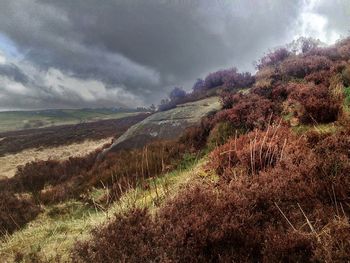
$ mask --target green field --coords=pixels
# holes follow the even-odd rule
[[[85,122],[90,122],[99,120],[110,119],[115,119],[133,115],[138,114],[138,112],[131,110],[123,110],[123,111],[112,109],[65,109],[61,110],[51,110],[29,111],[12,111],[0,112],[0,132],[10,131],[34,128],[38,128],[61,125],[68,124],[75,124]]]

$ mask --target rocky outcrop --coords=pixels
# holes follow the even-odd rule
[[[158,112],[148,117],[142,121],[129,128],[126,132],[115,141],[111,147],[107,149],[105,153],[109,151],[113,151],[121,149],[126,149],[143,147],[150,142],[156,140],[162,140],[175,139],[181,136],[185,129],[196,124],[200,123],[201,118],[205,116],[210,112],[219,110],[221,107],[218,97],[212,97],[202,100],[179,105],[175,108],[164,112]]]

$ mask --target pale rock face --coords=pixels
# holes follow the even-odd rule
[[[150,142],[156,140],[167,140],[176,139],[182,135],[186,128],[193,126],[200,123],[202,117],[213,111],[221,110],[221,105],[218,97],[211,97],[206,99],[194,102],[187,103],[179,105],[175,108],[167,111],[155,113],[139,123],[138,123],[133,126],[114,142],[112,146],[108,149],[105,152],[121,149],[126,149],[143,147]]]

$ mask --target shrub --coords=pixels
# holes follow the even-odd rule
[[[248,152],[253,149],[253,159],[260,159],[260,148],[262,148],[262,159],[273,160],[272,165],[260,166],[253,176],[239,176],[217,182],[193,182],[184,188],[174,197],[169,199],[150,218],[150,213],[146,211],[137,212],[133,211],[120,217],[102,229],[96,229],[92,239],[78,244],[73,252],[73,257],[86,262],[102,260],[110,262],[118,258],[128,261],[137,261],[136,256],[140,256],[140,261],[160,262],[279,262],[348,261],[350,257],[349,224],[345,215],[350,212],[347,202],[349,195],[350,180],[349,131],[345,131],[319,139],[315,150],[309,148],[305,138],[297,138],[285,128],[270,128],[269,131],[252,133],[237,139],[237,150],[234,151],[236,163],[245,165],[249,171],[250,165],[246,165],[246,154],[240,155],[239,151]],[[336,170],[334,165],[336,161],[342,164],[341,168]],[[281,148],[280,144],[287,140],[286,144]],[[340,156],[342,160],[336,160],[335,156]],[[278,159],[270,158],[279,155]],[[264,148],[264,144],[272,146]],[[252,144],[252,139],[258,143]]]
[[[236,129],[235,129],[233,125],[227,122],[220,122],[222,123],[217,123],[211,131],[208,137],[208,142],[207,144],[210,149],[214,149],[216,146],[224,144],[229,138],[237,134],[240,134],[244,131],[240,131]]]
[[[204,85],[205,89],[211,89],[217,87],[223,86],[226,88],[231,90],[236,89],[246,88],[251,86],[255,81],[255,79],[249,72],[239,73],[236,67],[231,69],[223,70],[216,71],[218,72],[211,73],[206,77],[204,81]]]
[[[320,236],[320,242],[323,246],[315,246],[314,259],[320,262],[344,262],[349,261],[350,249],[350,226],[349,222],[345,219],[334,219],[324,228]]]
[[[195,93],[203,91],[205,88],[205,81],[202,79],[198,78],[194,84],[192,88],[192,91]]]
[[[210,89],[221,86],[225,83],[224,82],[225,77],[231,73],[236,73],[237,71],[238,70],[234,68],[230,70],[221,70],[208,74],[205,79],[204,82],[205,89]]]
[[[233,138],[223,145],[215,149],[210,156],[211,161],[210,166],[216,173],[224,178],[231,179],[241,174],[248,175],[255,175],[261,171],[273,166],[282,158],[285,145],[288,139],[292,137],[287,128],[281,128],[277,127],[269,127],[267,131],[256,131],[243,135],[238,138]]]
[[[255,85],[259,84],[257,83],[263,80],[268,81],[274,82],[282,79],[281,78],[281,77],[278,67],[270,66],[266,66],[257,71],[255,75],[256,81]]]
[[[343,84],[347,87],[349,87],[350,85],[350,65],[347,65],[342,72],[342,74]]]
[[[299,37],[299,38],[295,40],[288,44],[287,45],[288,48],[295,54],[303,54],[312,52],[316,49],[318,49],[318,46],[323,43],[320,40],[312,38],[313,37]]]
[[[231,73],[224,77],[224,83],[223,83],[226,90],[236,90],[240,89],[247,88],[251,87],[254,83],[255,81],[255,77],[252,76],[249,72],[239,73],[236,71],[232,71]]]
[[[95,163],[96,157],[101,150],[97,148],[97,150],[83,157],[72,157],[67,160],[62,161],[52,160],[42,161],[44,160],[30,162],[23,166],[18,167],[18,169],[13,179],[9,180],[17,187],[16,191],[24,192],[28,191],[32,193],[34,198],[38,200],[40,192],[45,186],[50,185],[54,186],[65,182],[73,178],[85,173],[91,169]]]
[[[6,233],[12,234],[16,230],[22,227],[27,223],[35,218],[39,213],[41,209],[33,203],[31,199],[26,198],[22,197],[22,198],[18,197],[13,193],[6,191],[2,191],[0,197],[0,236]]]
[[[317,71],[312,73],[308,75],[304,78],[307,82],[312,82],[316,85],[320,85],[321,84],[327,87],[330,85],[330,81],[332,74],[330,71],[326,70],[320,70],[322,71]]]
[[[273,88],[273,80],[271,79],[259,79],[261,80],[257,80],[257,81],[254,85],[251,91],[253,93],[258,94],[258,95],[267,97],[270,93],[270,92]]]
[[[184,190],[173,200],[164,205],[156,218],[156,222],[160,230],[158,234],[163,233],[160,237],[160,244],[168,258],[173,261],[190,262],[246,262],[254,257],[258,257],[260,244],[259,243],[260,239],[257,232],[253,231],[246,231],[246,228],[241,228],[242,224],[248,224],[253,223],[255,218],[251,217],[249,211],[240,210],[235,203],[236,196],[228,192],[216,191],[211,186],[207,186],[199,183]]]
[[[92,233],[94,239],[89,242],[77,242],[72,253],[72,262],[104,262],[106,263],[119,261],[117,262],[150,262],[156,259],[160,254],[155,243],[154,233],[153,232],[154,226],[149,214],[145,210],[139,209],[135,209],[130,212],[125,214],[116,214],[114,219],[108,224],[99,228],[96,228]]]
[[[264,68],[277,65],[284,60],[290,56],[292,54],[285,48],[279,48],[275,50],[268,53],[260,59],[257,63],[256,67],[258,70],[262,70]]]
[[[308,56],[294,56],[287,59],[280,64],[281,75],[286,77],[303,78],[311,73],[323,70],[328,70],[331,68],[332,62],[327,58],[323,56]]]
[[[349,60],[350,58],[350,39],[349,37],[339,42],[335,45],[340,56],[341,56],[342,60]]]
[[[237,98],[236,94],[238,93],[224,92],[222,92],[220,95],[220,103],[222,104],[222,108],[225,109],[229,109],[233,107],[234,103],[237,103]]]
[[[276,83],[275,85],[267,86],[255,86],[251,91],[251,93],[265,98],[273,102],[274,104],[274,108],[277,109],[277,113],[282,107],[282,103],[287,100],[289,94],[291,90],[290,89],[289,90],[287,85],[283,84]]]
[[[311,50],[308,55],[324,56],[333,61],[337,61],[342,60],[341,54],[339,52],[336,46],[331,46],[329,47],[318,47]]]
[[[290,84],[289,88],[291,92],[290,93],[289,98],[291,103],[297,104],[296,106],[295,113],[302,123],[326,123],[336,121],[340,112],[341,108],[341,102],[333,98],[328,88],[322,85],[298,84]]]
[[[210,132],[213,127],[213,121],[211,116],[202,118],[200,125],[198,125],[188,128],[181,137],[180,136],[179,142],[187,145],[190,149],[195,151],[201,149],[206,145],[208,136]]]
[[[174,87],[172,91],[170,92],[169,97],[171,101],[174,101],[181,100],[186,97],[186,93],[183,89],[182,87]]]
[[[271,227],[266,230],[266,236],[264,252],[264,257],[267,261],[272,262],[308,262],[312,261],[313,255],[313,247],[315,246],[316,240],[312,235],[298,231],[289,230],[285,232],[281,229],[274,229]]]
[[[184,144],[178,142],[168,141],[166,142],[155,142],[148,145],[141,149],[137,149],[129,151],[121,151],[116,153],[112,153],[100,164],[93,169],[85,176],[84,183],[82,183],[83,188],[90,189],[92,186],[95,187],[111,186],[109,200],[112,201],[119,199],[124,192],[134,187],[143,183],[146,178],[155,177],[159,175],[175,168],[180,161],[187,148]]]
[[[185,151],[185,144],[170,142],[154,142],[144,148],[131,150],[126,150],[108,154],[105,159],[98,161],[97,156],[101,150],[99,149],[94,152],[83,157],[70,158],[64,161],[60,161],[52,160],[31,162],[18,169],[15,177],[5,180],[0,180],[0,190],[8,188],[18,192],[31,192],[36,201],[44,202],[45,204],[59,202],[72,198],[85,198],[86,193],[93,187],[103,187],[107,186],[113,189],[111,191],[110,201],[114,201],[125,191],[150,176],[155,176],[167,171],[170,167],[175,166],[177,162]]]
[[[175,101],[171,101],[168,99],[165,99],[161,100],[160,106],[159,104],[158,106],[158,111],[166,111],[172,109],[176,107],[176,103]]]
[[[223,110],[217,113],[214,118],[214,123],[221,122],[230,122],[235,128],[240,129],[247,130],[251,130],[255,128],[262,128],[266,127],[273,116],[274,113],[276,113],[280,110],[275,108],[279,106],[271,101],[255,94],[251,94],[245,95],[241,94],[237,94],[232,97],[232,101],[233,107],[230,109]]]

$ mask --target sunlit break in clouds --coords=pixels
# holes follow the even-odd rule
[[[322,0],[304,0],[303,3],[300,14],[300,17],[298,18],[294,38],[296,39],[300,37],[305,36],[311,37],[319,40],[327,44],[334,44],[336,40],[337,40],[342,36],[342,32],[335,28],[328,28],[329,24],[329,17],[322,14],[318,13],[318,7],[322,4]]]

